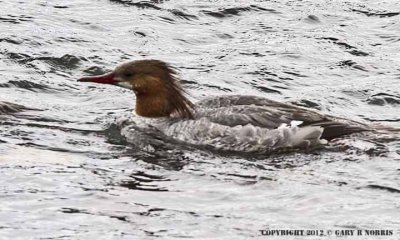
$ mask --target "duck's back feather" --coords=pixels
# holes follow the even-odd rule
[[[365,125],[358,122],[319,113],[309,109],[275,101],[265,98],[252,96],[228,95],[203,100],[198,103],[199,107],[197,117],[205,117],[213,122],[233,127],[233,126],[250,124],[262,128],[273,129],[277,128],[283,124],[291,125],[292,121],[301,121],[299,127],[312,126],[323,127],[322,139],[330,140],[344,135],[371,130]]]

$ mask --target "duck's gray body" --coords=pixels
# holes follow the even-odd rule
[[[202,100],[196,104],[196,111],[193,119],[187,120],[170,118],[166,121],[156,125],[158,129],[168,136],[191,144],[207,146],[222,150],[246,152],[272,152],[279,149],[288,147],[307,148],[323,144],[332,139],[353,133],[370,130],[366,125],[353,121],[321,114],[312,110],[278,102],[261,97],[229,95]]]

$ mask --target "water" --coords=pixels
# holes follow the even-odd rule
[[[263,157],[229,155],[186,146],[137,130],[137,142],[127,143],[121,136],[120,127],[133,108],[134,94],[118,87],[77,83],[76,79],[83,75],[107,72],[123,61],[146,58],[161,59],[179,68],[184,85],[194,101],[213,95],[234,94],[247,94],[267,97],[317,109],[330,114],[370,123],[400,128],[400,89],[400,4],[396,1],[194,1],[155,1],[139,2],[124,0],[20,1],[0,1],[0,100],[19,104],[31,109],[15,114],[0,115],[0,177],[1,181],[0,216],[0,239],[168,239],[191,238],[237,239],[262,238],[260,229],[394,229],[395,238],[400,236],[400,184],[400,140],[398,136],[390,136],[370,143],[348,138],[355,147],[344,151],[323,150],[310,153],[293,153]]]

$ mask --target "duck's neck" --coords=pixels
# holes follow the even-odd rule
[[[152,118],[167,117],[177,117],[189,119],[193,119],[193,104],[185,97],[181,93],[170,96],[162,92],[161,92],[156,95],[154,94],[150,95],[146,94],[136,94],[136,105],[135,112],[140,116]]]
[[[153,118],[164,117],[169,117],[172,111],[165,97],[158,95],[159,96],[145,95],[137,95],[136,103],[136,107],[135,110],[138,115],[145,117]]]

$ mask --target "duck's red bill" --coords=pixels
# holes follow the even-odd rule
[[[80,82],[92,82],[106,84],[115,84],[116,82],[114,79],[114,72],[111,72],[103,75],[93,76],[83,77],[77,80]]]

